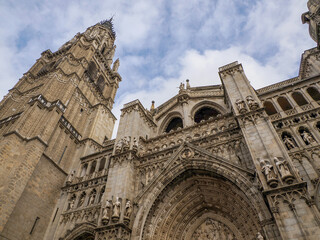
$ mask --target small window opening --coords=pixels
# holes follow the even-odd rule
[[[320,94],[318,90],[314,87],[309,87],[307,90],[308,94],[316,101],[319,101],[320,99]]]
[[[274,106],[272,102],[267,101],[265,102],[264,103],[265,110],[268,115],[272,115],[277,113],[277,111]]]
[[[285,111],[289,110],[293,108],[287,99],[287,98],[281,96],[281,98],[280,96],[277,100],[279,104],[283,111]]]
[[[304,97],[300,92],[296,92],[292,93],[292,96],[296,103],[300,106],[302,106],[308,104],[308,103]]]
[[[99,169],[99,171],[101,171],[105,168],[106,158],[102,158],[100,162]]]

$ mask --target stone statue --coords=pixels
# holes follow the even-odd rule
[[[113,68],[111,69],[115,72],[117,72],[120,65],[120,63],[119,58],[113,63]]]
[[[130,200],[128,200],[125,207],[125,218],[129,219],[131,215],[133,208],[131,204]]]
[[[133,143],[132,148],[134,151],[138,151],[138,145],[136,137],[133,138]]]
[[[296,147],[295,143],[294,143],[293,139],[287,136],[284,136],[283,141],[288,149],[289,150]]]
[[[80,199],[79,200],[78,206],[81,207],[83,205],[85,197],[85,195],[81,195]]]
[[[75,206],[75,198],[72,198],[69,204],[69,209],[73,209]]]
[[[123,141],[121,138],[117,143],[115,147],[115,151],[116,153],[120,153],[122,149],[123,145]]]
[[[120,212],[121,202],[119,201],[119,197],[117,197],[115,202],[113,204],[113,211],[112,218],[119,218],[120,216]]]
[[[94,203],[95,197],[96,196],[95,192],[92,192],[90,196],[89,203],[89,205],[92,205]]]
[[[68,176],[66,183],[68,185],[72,184],[72,182],[74,178],[75,171],[72,171]]]
[[[122,148],[124,151],[128,150],[129,148],[129,146],[131,138],[130,136],[126,136],[128,137],[124,137],[122,141],[123,141]]]
[[[239,112],[242,113],[244,113],[246,111],[245,102],[239,99],[235,101],[235,103],[237,107]]]
[[[274,160],[277,167],[280,173],[282,179],[288,183],[289,184],[291,184],[292,183],[294,178],[290,171],[289,166],[288,168],[288,163],[287,161],[282,159],[282,160],[276,157],[274,157]]]
[[[305,130],[303,130],[303,133],[302,131],[301,136],[304,141],[307,145],[310,144],[311,144],[315,141],[314,140],[311,134]]]
[[[249,109],[253,110],[258,108],[259,106],[257,102],[255,101],[251,95],[250,95],[246,97],[247,102],[249,107]]]
[[[257,240],[264,240],[264,238],[259,231],[257,234]]]
[[[179,92],[184,90],[185,88],[185,84],[181,82],[179,88]]]
[[[103,212],[102,219],[101,219],[103,224],[106,225],[109,221],[110,212],[112,205],[108,199],[106,202],[106,205],[104,209],[103,208]]]
[[[261,159],[260,161],[261,169],[265,176],[266,176],[267,184],[272,187],[276,187],[278,185],[278,181],[276,175],[274,171],[273,166],[268,160]]]

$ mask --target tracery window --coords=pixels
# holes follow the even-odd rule
[[[196,112],[194,116],[194,120],[197,124],[198,123],[203,120],[207,120],[211,117],[216,117],[220,112],[213,108],[209,107],[203,107]]]
[[[293,108],[287,99],[288,98],[286,98],[282,96],[280,96],[277,100],[279,104],[283,111],[285,111],[289,110]]]
[[[268,115],[272,115],[277,113],[277,111],[274,106],[272,102],[268,101],[265,101],[264,103],[264,107],[266,112]]]
[[[320,99],[320,94],[318,90],[314,87],[309,87],[307,90],[308,94],[316,101],[319,101]]]
[[[183,122],[181,118],[180,117],[176,117],[172,119],[169,123],[165,131],[166,132],[168,133],[169,132],[173,130],[174,131],[179,129],[177,128],[183,128]]]
[[[292,93],[292,96],[296,103],[300,106],[302,106],[308,104],[308,103],[304,96],[299,92],[296,92]]]

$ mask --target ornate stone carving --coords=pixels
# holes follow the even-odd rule
[[[250,95],[246,97],[246,100],[250,110],[254,110],[258,108],[259,108],[259,104],[255,101],[251,95]]]
[[[109,217],[111,213],[112,204],[111,201],[107,200],[106,203],[106,204],[103,210],[103,213],[101,221],[102,221],[102,224],[107,225],[110,219]]]
[[[264,238],[259,231],[257,234],[257,240],[264,240]]]
[[[112,220],[116,221],[119,220],[120,215],[121,203],[119,200],[119,197],[117,197],[115,202],[113,204],[113,209]]]
[[[260,162],[261,169],[264,174],[266,178],[267,183],[270,187],[274,188],[278,186],[278,180],[273,168],[273,166],[270,162],[269,160],[265,159],[261,159]]]
[[[205,240],[234,240],[236,239],[234,233],[224,224],[218,221],[208,218],[207,220],[198,227],[192,235],[191,240],[200,240],[198,239]]]
[[[243,100],[238,99],[235,103],[240,114],[241,113],[245,113],[247,111],[245,103]]]
[[[71,182],[75,179],[74,178],[75,171],[72,171],[68,176],[67,178],[66,185],[69,185],[73,183]]]
[[[315,141],[311,134],[308,132],[304,130],[301,134],[301,136],[304,141],[307,145],[310,144],[312,144],[314,141],[315,143]]]
[[[138,151],[139,147],[136,137],[133,138],[132,150],[136,152]]]
[[[187,148],[183,150],[180,155],[183,160],[192,158],[194,155],[194,153],[191,149]]]
[[[291,172],[290,173],[289,165],[287,161],[281,158],[275,157],[274,156],[274,160],[277,167],[280,173],[281,177],[281,179],[287,183],[287,184],[291,184],[293,182],[294,178]]]

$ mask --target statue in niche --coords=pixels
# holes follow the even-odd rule
[[[266,176],[267,184],[271,187],[277,187],[278,183],[277,177],[274,171],[273,166],[268,160],[261,159],[260,162],[261,169],[265,176]]]
[[[295,143],[293,139],[287,136],[284,136],[283,141],[286,146],[288,149],[289,150],[296,147]]]
[[[85,197],[85,194],[82,194],[80,197],[78,205],[78,207],[81,207],[83,205]]]
[[[106,205],[104,209],[103,208],[103,212],[102,219],[101,219],[103,224],[105,225],[108,224],[109,220],[110,212],[112,205],[108,199],[106,202]]]
[[[89,201],[89,205],[95,204],[94,203],[95,199],[96,195],[97,194],[93,191],[90,196]]]
[[[68,176],[66,183],[68,185],[72,184],[72,182],[74,178],[75,171],[72,171]]]
[[[249,107],[249,109],[253,110],[258,108],[259,106],[257,102],[255,101],[251,95],[250,95],[246,97],[247,102]]]
[[[315,141],[311,134],[305,130],[303,130],[303,133],[302,131],[301,136],[304,141],[307,145],[311,144]]]
[[[125,213],[124,217],[128,219],[130,219],[130,217],[132,213],[133,208],[131,203],[130,200],[128,200],[125,207]]]
[[[119,201],[119,197],[117,197],[115,202],[113,204],[113,211],[112,218],[115,218],[116,219],[120,217],[120,212],[121,202]]]
[[[277,167],[280,173],[282,179],[285,181],[289,184],[291,184],[293,180],[293,176],[290,171],[289,169],[288,162],[286,160],[277,158],[278,157],[274,157],[274,160]]]
[[[117,72],[120,65],[119,57],[113,64],[112,70],[115,72]]]
[[[72,198],[70,201],[69,205],[69,209],[73,209],[75,206],[75,198]]]
[[[247,111],[245,104],[246,103],[242,100],[238,99],[235,103],[239,112],[239,113],[243,113]]]

